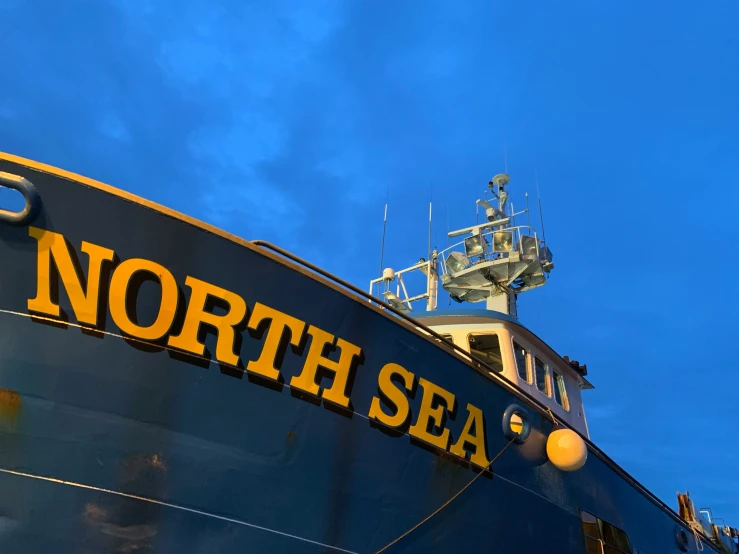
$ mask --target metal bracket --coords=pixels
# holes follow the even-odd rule
[[[0,171],[0,186],[19,191],[23,196],[25,200],[25,206],[23,210],[19,212],[15,212],[6,210],[0,208],[0,221],[14,226],[21,226],[26,225],[32,221],[39,213],[41,206],[41,198],[35,186],[29,181],[23,177],[5,172]]]

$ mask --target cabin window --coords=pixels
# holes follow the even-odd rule
[[[502,357],[499,338],[497,334],[478,334],[469,336],[469,340],[470,352],[476,357],[485,363],[493,367],[494,370],[499,373],[503,371]]]
[[[582,512],[581,516],[582,520],[583,530],[585,538],[586,550],[586,554],[603,554],[602,551],[600,541],[600,535],[598,521],[594,516],[586,512]]]
[[[566,410],[569,410],[569,406],[564,379],[562,375],[555,371],[553,373],[553,381],[554,397],[556,402],[562,407]]]
[[[581,515],[587,554],[634,554],[626,533],[622,530],[586,512],[582,512]]]
[[[440,336],[452,343],[454,343],[453,336],[449,334],[441,334]]]
[[[548,396],[551,396],[550,388],[549,371],[548,366],[537,357],[535,357],[535,373],[536,385],[539,391]]]
[[[601,528],[606,554],[612,553],[631,553],[632,551],[631,546],[629,542],[628,537],[624,531],[604,521],[601,521]]]
[[[527,358],[527,353],[525,349],[519,345],[514,341],[513,344],[516,363],[518,374],[521,379],[527,383],[531,383],[530,379],[528,375]]]

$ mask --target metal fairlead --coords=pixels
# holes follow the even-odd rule
[[[15,226],[22,226],[28,224],[37,216],[41,206],[41,198],[35,186],[29,181],[23,177],[5,172],[0,171],[0,186],[16,190],[22,194],[25,200],[25,206],[23,210],[19,212],[8,211],[0,208],[0,221]]]
[[[502,420],[502,428],[504,436],[515,443],[521,445],[528,439],[531,432],[531,417],[528,411],[520,405],[515,403],[509,405],[504,412]]]
[[[689,548],[689,544],[688,535],[686,531],[679,524],[675,528],[675,538],[679,549],[683,552],[688,552]]]

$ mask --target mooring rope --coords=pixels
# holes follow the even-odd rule
[[[482,475],[491,468],[493,464],[500,456],[514,441],[518,437],[516,435],[498,452],[488,465],[484,468],[462,488],[441,506],[436,510],[413,527],[376,552],[375,554],[380,554],[420,527],[425,523],[431,519],[445,508],[459,496],[463,492],[468,488]]]
[[[553,422],[554,427],[558,427],[559,426],[559,422],[557,420],[550,407],[547,406],[546,409],[551,418]]]
[[[700,552],[704,550],[703,544],[701,539],[696,529],[693,526],[692,530],[696,544],[696,548],[698,552]]]

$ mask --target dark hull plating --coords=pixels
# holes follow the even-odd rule
[[[25,177],[37,187],[43,206],[31,225],[63,234],[79,254],[83,240],[115,250],[118,259],[141,258],[158,262],[170,270],[180,285],[188,275],[238,293],[251,309],[259,301],[361,347],[364,354],[351,387],[351,410],[338,410],[295,393],[288,384],[301,370],[306,354],[287,350],[281,368],[285,384],[275,387],[217,363],[202,364],[123,338],[104,306],[105,334],[95,334],[74,325],[58,326],[29,318],[27,301],[37,294],[37,244],[26,226],[0,226],[0,553],[188,552],[343,552],[374,553],[429,515],[474,477],[478,469],[371,424],[367,417],[382,365],[393,362],[455,394],[458,408],[446,424],[455,438],[462,430],[467,402],[481,408],[486,417],[486,438],[490,458],[506,445],[500,422],[505,408],[522,400],[416,332],[323,281],[269,254],[122,195],[12,159],[0,159],[0,170]],[[674,536],[679,520],[618,474],[611,464],[592,451],[583,469],[565,474],[548,463],[543,445],[553,423],[531,409],[533,432],[525,446],[511,445],[494,464],[494,475],[482,477],[433,519],[391,547],[388,552],[423,553],[482,552],[585,553],[579,510],[586,510],[626,530],[638,552],[659,553],[679,552]],[[141,287],[137,308],[141,318],[153,320],[159,302],[156,287]],[[258,358],[265,338],[242,331],[241,360]],[[70,302],[60,285],[59,303],[74,324]],[[411,400],[412,413],[417,415],[421,393]],[[215,352],[215,335],[207,334],[208,351]]]

